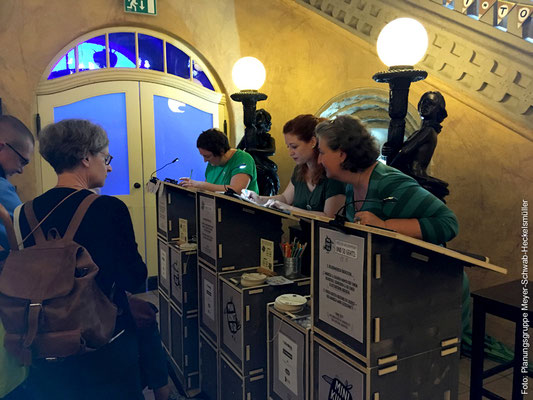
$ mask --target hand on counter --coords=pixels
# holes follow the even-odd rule
[[[189,188],[200,188],[200,187],[203,182],[197,181],[194,180],[188,177],[180,177],[179,180],[178,185],[181,186]]]

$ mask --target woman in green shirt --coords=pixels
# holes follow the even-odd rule
[[[458,232],[458,224],[456,216],[444,203],[420,186],[416,180],[391,167],[378,162],[379,150],[376,142],[359,119],[346,115],[337,117],[335,120],[322,122],[316,128],[320,152],[319,161],[325,168],[328,176],[347,183],[347,206],[352,206],[351,215],[348,207],[348,218],[357,222],[396,231],[403,234],[437,244],[442,244],[454,238]]]
[[[197,140],[197,147],[205,162],[208,162],[205,173],[206,182],[196,181],[186,177],[180,178],[179,186],[190,187],[212,191],[225,191],[229,188],[233,189],[236,193],[240,193],[242,189],[249,189],[254,191],[258,191],[256,166],[252,157],[247,153],[241,150],[230,148],[228,140],[225,134],[217,129],[210,129],[201,133]]]
[[[297,164],[288,185],[282,194],[270,197],[262,196],[252,192],[246,192],[249,198],[259,204],[264,204],[270,207],[292,211],[299,210],[318,215],[325,215],[331,218],[345,203],[345,185],[337,180],[327,178],[324,169],[318,162],[317,138],[313,132],[318,123],[326,120],[309,114],[296,116],[285,124],[283,128],[284,137],[290,156]]]

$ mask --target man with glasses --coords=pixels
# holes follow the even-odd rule
[[[7,179],[14,174],[21,174],[25,166],[29,163],[34,151],[34,138],[30,130],[18,119],[12,116],[4,115],[0,117],[0,202],[12,216],[14,209],[22,202],[16,192],[15,188]],[[0,225],[0,245],[5,249],[9,248],[5,228],[1,223]]]

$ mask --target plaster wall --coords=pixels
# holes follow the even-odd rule
[[[257,105],[271,112],[273,123],[271,132],[277,141],[277,154],[272,158],[278,163],[282,187],[289,181],[293,165],[286,152],[281,130],[284,122],[301,113],[314,113],[331,98],[347,90],[364,87],[384,87],[370,79],[374,73],[385,68],[369,44],[291,0],[158,0],[158,16],[140,16],[123,12],[123,1],[93,0],[89,2],[65,0],[2,0],[0,4],[0,95],[5,113],[17,116],[35,130],[35,89],[46,67],[62,48],[78,36],[100,28],[125,25],[139,26],[166,33],[193,46],[213,70],[226,96],[237,91],[231,79],[231,69],[237,58],[250,55],[261,59],[267,71],[267,79],[262,91],[270,97]],[[509,269],[509,277],[477,270],[469,271],[474,289],[517,278],[522,270],[519,254],[522,199],[532,200],[533,143],[499,121],[499,114],[476,103],[460,91],[430,76],[427,80],[411,85],[410,102],[415,105],[426,90],[440,90],[446,98],[448,114],[434,158],[433,175],[450,183],[448,203],[460,219],[460,235],[450,243],[449,247],[489,256],[492,262]],[[36,172],[33,163],[26,168],[25,175],[13,178],[24,201],[37,194]],[[228,101],[230,136],[234,144],[243,134],[241,105]]]

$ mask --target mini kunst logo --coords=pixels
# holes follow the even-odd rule
[[[330,386],[330,387],[327,399],[330,400],[352,400],[352,395],[350,391],[353,387],[353,386],[347,382],[343,384],[340,380],[336,378],[332,378],[326,375],[321,376]]]

